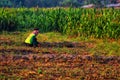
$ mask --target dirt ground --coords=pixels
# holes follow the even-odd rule
[[[8,45],[10,46],[15,43],[11,43],[11,41],[4,40],[4,42],[0,41],[1,46],[0,49],[0,80],[120,80],[120,57],[118,56],[111,56],[93,55],[89,55],[86,48],[93,48],[91,47],[95,46],[90,43],[83,43],[61,42],[58,43],[56,42],[53,43],[45,42],[40,43],[41,47],[36,49],[36,48],[14,47],[8,48],[2,47],[2,45]],[[66,52],[58,52],[52,49],[55,48],[64,48],[64,47],[68,49],[68,51],[72,51],[75,53],[71,54],[70,54]],[[42,49],[44,48],[45,50]]]
[[[33,54],[21,55],[1,54],[0,57],[0,73],[1,79],[12,79],[29,80],[27,79],[36,80],[72,80],[70,79],[75,80],[119,80],[120,78],[120,57],[113,56],[109,57],[99,56],[81,55],[75,54],[60,54],[48,53],[45,53],[41,54]]]

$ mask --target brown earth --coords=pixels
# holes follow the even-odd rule
[[[71,54],[66,53],[60,54],[50,52],[46,52],[38,53],[32,52],[28,50],[29,51],[26,51],[27,54],[17,54],[19,55],[13,54],[6,54],[5,51],[0,55],[0,79],[6,80],[8,79],[12,80],[16,79],[25,80],[31,79],[32,80],[119,80],[120,78],[120,57],[114,56],[102,56],[92,55],[94,56],[89,55]],[[25,51],[21,50],[21,53]],[[9,50],[9,52],[11,51],[13,50]],[[29,52],[31,54],[28,54]]]
[[[14,47],[7,48],[2,47],[3,44],[11,46],[10,45],[16,44],[14,42],[12,43],[8,40],[4,40],[3,43],[1,39],[0,44],[1,44],[0,51],[0,80],[43,80],[120,80],[120,57],[118,56],[111,56],[89,55],[86,48],[92,49],[90,48],[94,47],[93,43],[86,43],[80,42],[82,43],[64,42],[58,42],[60,43],[54,42],[55,43],[44,42],[40,43],[41,47],[39,48],[26,48],[22,46]],[[58,47],[63,48],[65,47],[69,50],[73,51],[75,53],[71,54],[66,52],[58,52],[52,49],[52,48],[56,48]],[[43,48],[47,49],[47,51],[43,50]]]

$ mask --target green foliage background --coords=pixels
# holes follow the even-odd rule
[[[120,37],[120,9],[90,9],[72,8],[1,8],[0,11],[0,31],[7,30],[7,31],[22,30],[29,30],[35,28],[33,27],[37,27],[42,31],[40,32],[45,32],[56,31],[61,33],[64,34],[79,36],[91,37],[102,38],[116,38],[116,39]]]

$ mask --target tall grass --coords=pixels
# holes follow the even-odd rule
[[[120,38],[120,9],[115,9],[111,8],[107,9],[90,9],[72,8],[35,8],[1,8],[0,11],[0,30],[5,30],[9,31],[17,29],[18,30],[26,29],[30,29],[36,27],[40,28],[41,32],[56,31],[57,31],[64,34],[72,35],[89,37],[102,38],[116,38],[114,39]]]

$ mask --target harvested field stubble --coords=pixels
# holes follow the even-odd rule
[[[16,46],[16,44],[14,40],[12,44],[12,41],[8,39],[3,38],[5,39],[0,39],[0,45],[1,43],[0,50],[0,80],[25,80],[70,80],[119,80],[120,78],[120,56],[110,55],[105,55],[97,51],[93,54],[90,53],[90,50],[94,48],[97,50],[95,47],[94,43],[88,42],[75,43],[73,42],[42,42],[40,43],[41,47],[34,48],[32,47],[20,46]],[[116,49],[119,49],[119,45],[118,48]]]
[[[1,54],[0,57],[0,75],[6,76],[4,77],[7,79],[13,79],[20,78],[24,80],[25,79],[34,79],[32,80],[39,79],[52,79],[56,80],[61,79],[78,79],[93,80],[100,79],[104,80],[108,79],[119,80],[120,78],[120,57],[114,56],[109,57],[101,56],[80,55],[78,54],[57,54],[51,53],[53,54],[36,54],[18,55],[9,55]],[[41,70],[41,71],[39,74],[38,71]],[[15,77],[16,76],[18,77]]]

